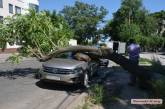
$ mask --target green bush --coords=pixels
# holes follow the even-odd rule
[[[165,43],[165,39],[163,37],[155,36],[137,36],[133,37],[135,41],[139,44],[140,44],[141,47],[143,51],[157,51],[162,48],[163,48]]]
[[[160,64],[162,63],[158,60],[154,59],[151,61],[152,65],[152,71],[156,73],[161,73],[159,74],[165,75],[165,67]]]
[[[164,79],[158,80],[153,83],[154,91],[154,93],[155,97],[165,99],[165,77]]]
[[[153,81],[152,85],[153,87],[153,95],[151,95],[155,98],[161,99],[165,100],[165,77],[162,76],[162,78],[158,80]],[[159,74],[165,75],[165,67],[162,66],[160,61],[155,59],[154,59],[150,62],[152,62],[152,66],[151,70],[156,73],[161,73]],[[155,108],[153,109],[165,109],[165,102],[163,102],[163,105],[153,107]]]
[[[153,82],[153,93],[154,91],[153,95],[155,99],[158,98],[156,99],[161,99],[165,100],[165,77],[164,79],[158,80]],[[165,109],[165,102],[163,102],[163,104],[159,106],[155,106],[157,107],[153,109]]]

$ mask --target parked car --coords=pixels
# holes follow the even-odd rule
[[[54,58],[44,63],[43,64],[43,69],[41,74],[42,74],[41,80],[53,80],[62,82],[71,83],[81,84],[87,87],[88,85],[89,80],[96,72],[99,65],[99,63],[95,61],[91,60],[89,56],[85,54],[80,53],[81,56],[79,56],[74,53],[76,55],[70,55],[70,53],[64,53],[66,54],[62,54],[56,58]],[[89,59],[85,60],[84,60],[84,57]]]

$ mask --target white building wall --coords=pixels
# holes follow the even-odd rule
[[[21,8],[21,14],[24,14],[28,12],[27,10],[29,9],[29,3],[33,3],[34,4],[39,5],[39,0],[2,0],[3,2],[3,8],[0,8],[0,16],[7,17],[7,16],[11,16],[15,14],[15,6],[17,6]],[[13,14],[9,13],[9,4],[12,4],[13,6]]]
[[[3,0],[3,8],[0,8],[0,16],[7,17],[8,16],[12,16],[15,12],[15,6],[22,7],[24,7],[24,3],[22,1],[18,0]],[[13,5],[13,14],[9,13],[9,3]]]
[[[21,14],[25,14],[28,13],[29,5],[29,3],[32,3],[39,6],[39,0],[2,0],[3,2],[3,8],[0,8],[0,16],[2,16],[4,18],[8,16],[12,16],[16,13],[15,10],[15,6],[22,8],[21,9]],[[13,6],[13,14],[9,13],[9,4],[12,4]],[[12,46],[11,47],[8,43],[7,46],[7,48],[17,48],[21,47],[15,44]]]
[[[27,3],[32,3],[38,5],[39,5],[39,0],[26,0]]]
[[[39,0],[24,0],[25,5],[24,6],[24,13],[22,14],[28,13],[28,9],[30,8],[29,5],[31,3],[39,6]]]

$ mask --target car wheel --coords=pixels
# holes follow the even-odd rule
[[[89,86],[89,77],[87,73],[84,74],[83,84],[87,89]]]

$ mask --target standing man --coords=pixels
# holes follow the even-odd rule
[[[139,64],[139,60],[140,56],[139,57],[140,51],[140,45],[135,42],[134,39],[130,39],[129,41],[128,52],[129,56],[129,60],[134,64],[138,65]],[[136,83],[136,79],[137,79],[135,74],[131,74],[130,76],[130,80],[129,85],[130,85],[134,86]]]

